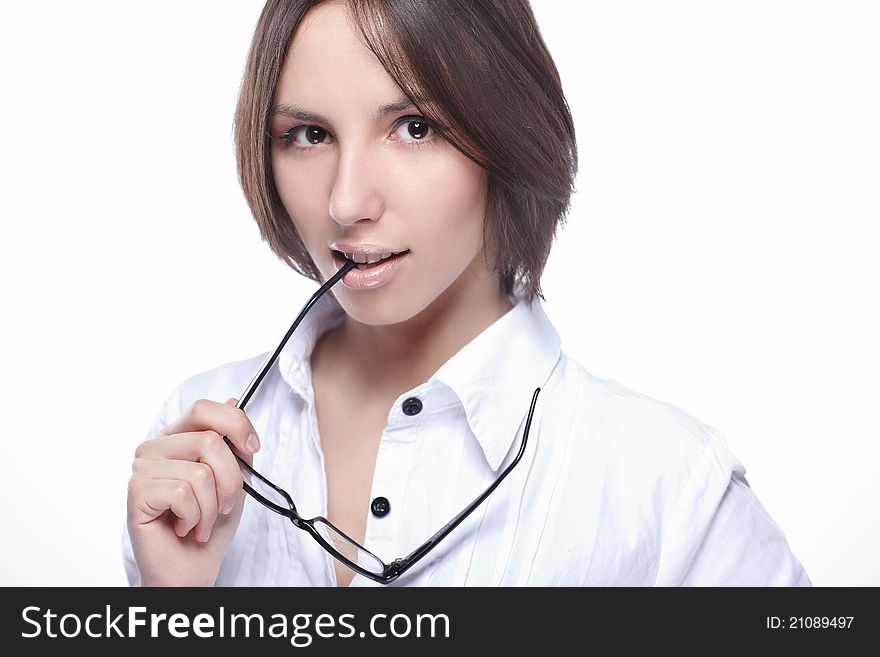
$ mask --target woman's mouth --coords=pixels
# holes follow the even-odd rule
[[[402,263],[409,256],[409,249],[386,257],[354,255],[350,253],[356,260],[373,260],[379,258],[376,262],[368,262],[358,263],[356,267],[348,271],[341,281],[345,287],[355,290],[369,290],[383,285],[392,280]],[[348,256],[342,252],[334,250],[333,255],[337,270],[343,267],[349,260]]]
[[[356,269],[363,271],[368,270],[408,253],[408,250],[379,256],[368,255],[350,254],[334,250],[334,258],[340,267],[344,265],[346,260],[351,260],[357,263]]]

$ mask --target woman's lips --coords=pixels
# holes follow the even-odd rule
[[[356,290],[368,290],[384,285],[393,278],[409,254],[409,249],[399,253],[372,265],[367,265],[361,270],[361,264],[347,272],[342,280],[343,285],[348,288]],[[346,259],[342,253],[334,250],[333,255],[337,267],[337,271],[345,265]]]
[[[395,248],[373,243],[360,243],[356,244],[352,243],[335,242],[331,242],[328,246],[330,250],[344,253],[357,254],[365,256],[374,256],[398,254],[406,250],[402,248]]]

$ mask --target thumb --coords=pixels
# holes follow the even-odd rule
[[[246,453],[240,453],[240,455],[249,465],[253,466],[253,455]],[[223,403],[234,407],[237,406],[239,400],[236,398],[230,397]]]

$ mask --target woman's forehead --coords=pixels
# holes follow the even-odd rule
[[[336,101],[368,106],[371,114],[379,106],[398,101],[404,95],[373,52],[364,44],[356,27],[348,16],[344,5],[330,3],[317,5],[306,14],[292,37],[278,81],[275,96],[276,104],[285,103],[315,109],[314,104],[332,104]]]

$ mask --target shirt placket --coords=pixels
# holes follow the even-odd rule
[[[417,443],[427,417],[427,409],[430,405],[430,395],[427,388],[417,388],[399,397],[389,413],[389,422],[382,434],[375,462],[365,534],[365,546],[387,563],[403,556],[400,538],[404,529],[403,509]],[[361,585],[371,585],[371,581],[360,576],[357,583]]]

